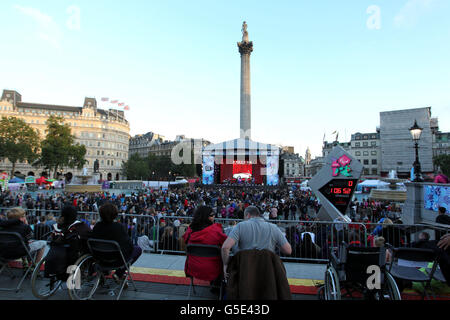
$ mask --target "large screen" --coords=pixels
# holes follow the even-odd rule
[[[266,161],[266,184],[269,185],[278,185],[279,183],[279,178],[278,174],[279,166],[279,157],[277,156],[267,156]]]
[[[250,161],[243,161],[235,160],[233,163],[233,178],[236,179],[243,179],[247,180],[248,179],[252,179],[252,162]]]
[[[202,183],[206,185],[209,185],[214,183],[214,156],[204,156],[203,159],[203,176]]]
[[[341,214],[345,215],[348,206],[351,200],[357,183],[357,179],[333,179],[325,185],[319,190],[341,213]]]

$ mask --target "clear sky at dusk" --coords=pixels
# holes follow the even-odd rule
[[[314,155],[320,155],[323,136],[329,141],[333,139],[332,131],[339,130],[339,141],[349,141],[351,132],[374,132],[379,123],[379,112],[384,111],[432,106],[432,117],[438,117],[441,131],[450,131],[450,0],[435,0],[261,1],[212,1],[183,0],[177,1],[129,1],[1,0],[0,5],[0,89],[14,89],[21,93],[24,101],[79,106],[86,96],[96,97],[101,107],[107,108],[111,105],[99,102],[101,97],[120,100],[129,105],[131,110],[125,112],[131,127],[131,135],[153,131],[173,140],[178,133],[194,138],[205,138],[215,143],[239,137],[239,121],[240,59],[236,42],[241,40],[242,21],[247,21],[250,40],[255,44],[251,57],[252,121],[252,139],[262,142],[295,146],[295,150],[303,156],[308,145]]]

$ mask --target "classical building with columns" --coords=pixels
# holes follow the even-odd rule
[[[13,90],[3,90],[0,102],[0,117],[14,117],[23,119],[26,123],[38,131],[41,139],[45,139],[46,122],[50,115],[61,116],[70,127],[75,138],[75,142],[84,145],[87,150],[85,158],[87,162],[85,166],[88,175],[93,174],[94,163],[97,159],[99,163],[100,180],[118,180],[123,179],[121,171],[123,162],[128,160],[129,140],[129,123],[125,118],[124,111],[113,109],[104,110],[97,108],[97,102],[95,98],[85,98],[82,106],[68,106],[37,103],[23,102],[21,94]],[[26,163],[17,163],[16,172],[25,175],[32,173],[37,176],[45,169],[33,167]],[[0,159],[0,171],[11,171],[11,165],[7,159]],[[76,175],[82,174],[83,170],[63,168],[61,173]]]

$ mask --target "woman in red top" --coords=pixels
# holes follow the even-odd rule
[[[214,222],[214,213],[211,207],[205,206],[199,206],[194,213],[192,222],[183,236],[183,238],[186,244],[195,244],[216,245],[221,247],[227,237],[223,231],[222,225]],[[223,266],[221,257],[205,257],[187,256],[185,264],[185,272],[186,276],[191,276],[195,278],[207,281],[214,281],[221,277],[223,272]]]

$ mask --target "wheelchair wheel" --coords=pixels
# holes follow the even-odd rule
[[[99,272],[96,264],[94,259],[91,255],[87,254],[79,258],[75,263],[75,269],[73,270],[71,275],[72,285],[69,285],[68,291],[69,295],[72,300],[90,300],[97,289],[100,282],[101,276],[101,272]]]
[[[35,297],[39,299],[47,299],[53,295],[58,290],[62,283],[62,281],[58,280],[56,276],[53,276],[49,278],[44,276],[45,264],[46,260],[44,257],[36,266],[32,274],[31,281],[32,292]]]
[[[401,300],[401,295],[395,280],[389,272],[385,272],[385,281],[382,290],[380,290],[378,298],[380,299],[378,300]]]
[[[317,295],[318,300],[322,300],[321,301],[325,300],[325,285],[322,285],[318,288]]]
[[[341,300],[341,294],[339,280],[336,270],[331,266],[329,266],[326,271],[325,275],[325,279],[324,292],[325,300]]]

